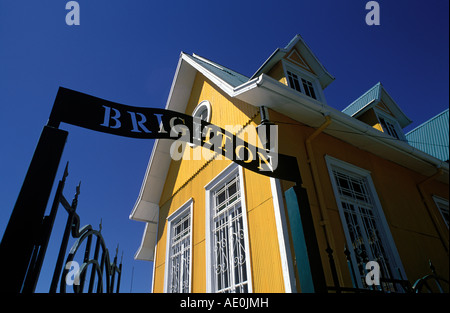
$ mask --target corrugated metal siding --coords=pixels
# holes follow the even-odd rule
[[[409,144],[414,147],[439,159],[445,161],[449,160],[449,108],[441,113],[417,127],[406,134],[406,138]]]
[[[380,95],[381,87],[381,83],[378,83],[370,89],[344,109],[343,108],[342,112],[350,116],[354,115],[372,101],[376,99],[379,99]]]

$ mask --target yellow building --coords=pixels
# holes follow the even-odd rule
[[[302,178],[302,185],[297,187],[306,191],[306,195],[296,194],[310,208],[319,259],[304,253],[304,235],[311,237],[311,233],[304,233],[306,222],[298,223],[297,203],[292,204],[292,182],[269,177],[248,170],[227,159],[204,153],[204,148],[190,144],[182,152],[182,157],[175,161],[170,154],[173,141],[156,140],[138,199],[130,215],[131,219],[147,223],[141,244],[135,258],[154,262],[152,290],[158,292],[306,292],[323,291],[323,286],[368,288],[365,278],[368,271],[364,266],[370,261],[377,261],[381,278],[415,281],[429,272],[428,259],[432,260],[439,274],[448,279],[449,259],[448,205],[448,163],[411,147],[404,139],[402,128],[411,122],[379,83],[341,112],[327,104],[323,90],[334,80],[298,34],[285,48],[276,50],[250,79],[200,56],[181,53],[166,108],[199,117],[222,128],[234,126],[234,133],[246,140],[254,136],[256,127],[265,119],[278,126],[278,153],[296,157]],[[383,287],[394,288],[394,282]],[[313,281],[323,276],[323,282]]]

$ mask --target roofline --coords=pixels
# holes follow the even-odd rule
[[[449,111],[449,108],[448,108],[443,111],[439,113],[434,116],[423,122],[419,125],[415,127],[415,128],[411,130],[407,133],[404,135],[406,136],[412,133],[413,132],[418,130],[425,125],[429,123],[435,119],[440,117],[442,115]]]
[[[274,58],[276,54],[277,54],[282,51],[281,50],[280,48],[277,48],[266,60],[258,69],[250,78],[250,80],[257,77],[258,73],[271,61],[272,61],[272,58]],[[275,61],[279,61],[278,59]],[[279,59],[281,59],[280,57]]]
[[[351,107],[354,103],[358,101],[362,98],[368,93],[374,89],[379,87],[381,84],[381,82],[379,82],[370,88],[365,92],[358,97],[358,98],[353,101],[343,109],[342,108],[342,112],[343,112]],[[353,114],[351,115],[354,116],[363,109],[365,108],[365,106],[363,107]],[[380,96],[378,96],[377,99],[373,99],[370,103],[376,100],[378,101],[380,100]]]

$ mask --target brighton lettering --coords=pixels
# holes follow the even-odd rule
[[[120,129],[128,125],[127,131],[131,133],[141,133],[157,135],[166,135],[175,140],[170,147],[170,154],[173,160],[198,160],[202,159],[209,160],[214,157],[221,159],[223,155],[228,159],[245,163],[255,162],[259,171],[274,171],[278,165],[277,152],[277,125],[264,125],[257,130],[248,126],[245,131],[239,126],[232,126],[228,125],[223,129],[212,124],[205,123],[196,118],[191,118],[190,125],[181,116],[169,116],[162,114],[145,114],[141,112],[127,111],[123,113],[115,108],[103,105],[104,115],[100,126],[112,129]],[[187,144],[203,147],[201,153],[197,152],[192,157],[185,153]],[[240,137],[235,135],[226,129],[242,131],[242,136],[247,137],[247,142]],[[269,142],[269,149],[262,148],[260,142]],[[270,139],[265,137],[270,133]],[[169,133],[166,128],[170,129]]]
[[[110,107],[103,105],[104,111],[104,117],[103,121],[100,125],[108,128],[117,129],[121,128],[122,124],[121,120],[128,118],[130,123],[127,123],[132,126],[128,131],[136,133],[149,133],[166,134],[163,124],[166,123],[166,120],[162,121],[162,114],[153,114],[147,118],[147,116],[142,113],[138,112],[126,111],[128,117],[123,117],[121,113],[118,109]],[[168,122],[168,123],[171,128],[174,127],[177,120],[183,123],[185,121],[178,117],[172,117]],[[174,138],[178,138],[179,137],[178,133],[172,133]]]
[[[259,171],[273,171],[277,168],[278,162],[278,147],[276,135],[277,129],[276,125],[265,126],[257,129],[247,125],[247,141],[244,141],[241,137],[228,132],[227,129],[235,129],[240,126],[234,126],[227,125],[224,130],[214,125],[209,125],[205,127],[200,132],[194,121],[194,128],[193,142],[190,142],[190,129],[185,125],[175,125],[171,130],[173,137],[181,133],[181,137],[172,143],[170,149],[170,155],[173,160],[202,160],[200,159],[209,160],[213,158],[217,160],[223,160],[222,156],[233,161],[240,161],[247,164],[251,162],[257,162],[256,165]],[[186,151],[187,145],[197,146],[201,146],[206,149],[193,149]],[[266,127],[270,127],[270,140],[265,139],[267,132]],[[261,147],[261,142],[269,142],[269,147]]]

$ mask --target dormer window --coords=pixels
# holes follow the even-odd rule
[[[287,74],[289,85],[292,88],[312,98],[317,100],[316,92],[315,92],[313,83],[310,81],[289,70],[286,70]]]
[[[284,83],[293,89],[299,92],[308,97],[321,102],[326,103],[321,86],[319,80],[315,74],[304,68],[287,60],[282,60],[282,62],[285,80]]]
[[[400,139],[398,133],[397,133],[395,125],[389,121],[382,117],[379,117],[380,123],[384,131],[393,137]]]
[[[384,88],[381,83],[378,83],[371,88],[345,108],[342,112],[365,123],[386,134],[394,138],[402,141],[406,141],[406,138],[403,132],[403,128],[409,125],[411,121],[394,101]]]
[[[382,128],[384,132],[395,138],[401,140],[405,140],[404,135],[399,124],[394,118],[390,118],[386,115],[379,112],[379,110],[376,110],[376,114]]]

